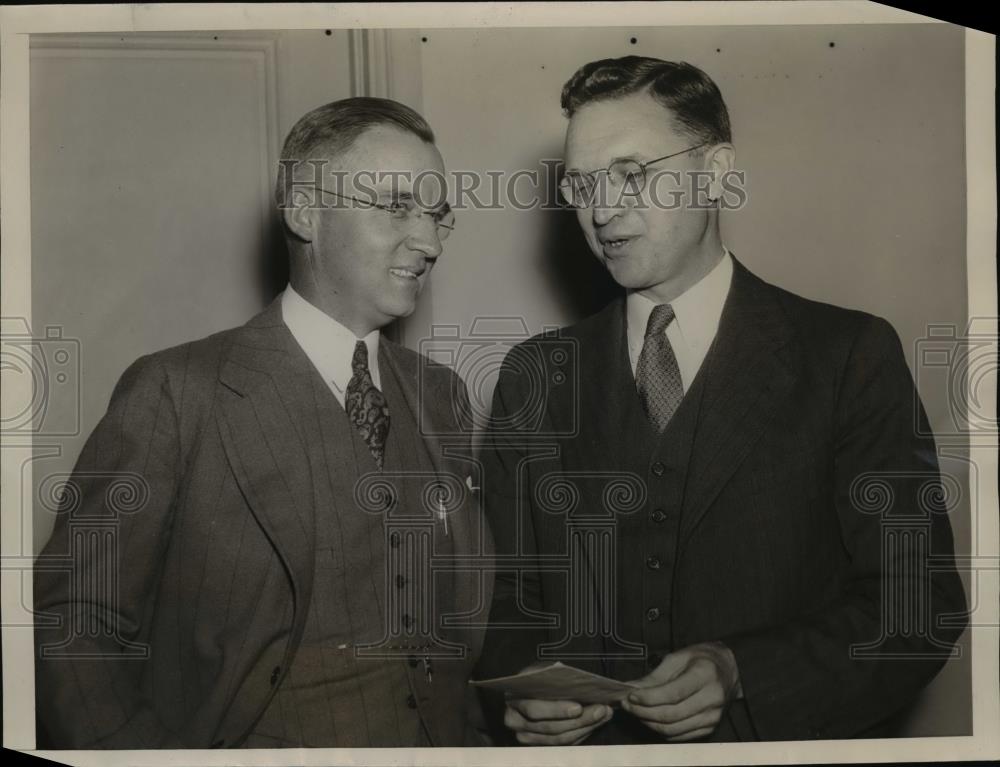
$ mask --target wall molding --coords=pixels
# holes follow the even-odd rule
[[[422,107],[422,66],[420,30],[404,30],[366,29],[368,30],[349,30],[352,96],[372,96],[397,100],[419,111]]]
[[[392,77],[392,53],[387,30],[377,29],[356,29],[349,31],[348,37],[350,49],[351,73],[351,88],[352,96],[369,96],[383,98],[393,98]]]
[[[262,202],[266,215],[270,215],[272,204],[272,179],[280,151],[277,102],[277,57],[278,33],[235,34],[187,32],[133,35],[31,35],[28,56],[47,58],[81,58],[126,57],[176,59],[242,59],[252,65],[261,84],[258,118],[258,130],[263,142],[260,148]]]

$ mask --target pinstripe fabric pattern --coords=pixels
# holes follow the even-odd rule
[[[387,583],[386,525],[391,517],[368,512],[355,501],[355,488],[362,477],[380,471],[364,438],[353,427],[331,393],[317,379],[315,395],[322,449],[311,451],[315,476],[329,479],[318,483],[316,572],[312,599],[301,645],[289,672],[247,743],[249,747],[309,746],[314,747],[411,747],[432,744],[418,710],[408,704],[422,691],[408,679],[406,653],[390,658],[357,657],[356,647],[379,642],[386,630],[386,589],[397,589],[396,583]],[[409,481],[411,477],[433,473],[433,465],[400,391],[391,366],[383,366],[386,403],[395,415],[385,448],[384,481],[392,484],[398,501],[392,515],[419,516],[422,503],[421,483]],[[425,696],[428,705],[457,699],[468,668],[463,669],[456,689],[453,676],[441,674]],[[439,613],[452,600],[449,574],[440,573],[435,594]],[[450,538],[437,540],[435,554],[450,555]]]
[[[113,393],[108,411],[87,442],[75,470],[80,502],[60,516],[35,573],[35,609],[70,626],[76,613],[94,623],[100,631],[72,633],[56,624],[36,626],[36,688],[40,748],[190,748],[231,747],[243,744],[293,660],[304,632],[316,572],[318,489],[330,481],[317,478],[315,446],[322,444],[315,410],[302,405],[314,401],[316,373],[283,324],[277,302],[245,326],[140,359],[126,371]],[[77,531],[100,522],[112,524],[117,547],[112,561],[87,559],[71,548]],[[491,553],[491,543],[475,505],[468,502],[454,518],[455,537],[468,552]],[[440,366],[427,370],[425,406],[434,418],[448,423],[453,374]],[[395,368],[408,403],[416,399],[417,355],[386,341],[383,350],[388,368]],[[149,490],[143,508],[126,513],[115,510],[113,487],[122,474],[139,476]],[[85,603],[71,601],[71,581],[90,582],[96,569],[114,566],[120,575],[117,593],[93,593]],[[431,700],[419,713],[449,738],[462,726],[437,722],[453,717],[454,705],[439,711]],[[455,577],[459,603],[468,608],[491,584]],[[468,631],[472,659],[478,655],[482,634]],[[50,569],[41,564],[51,557],[62,557],[70,569]],[[145,658],[131,655],[136,644],[147,649]]]

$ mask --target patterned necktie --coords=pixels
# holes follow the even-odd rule
[[[382,392],[374,385],[368,362],[368,348],[364,341],[358,340],[352,358],[352,377],[346,389],[345,408],[351,422],[367,445],[380,471],[383,467],[385,445],[390,425],[389,412],[386,399]]]
[[[636,368],[636,380],[638,391],[647,415],[657,431],[662,432],[679,406],[684,393],[682,380],[676,357],[664,331],[676,316],[669,303],[655,306],[649,317],[643,346]]]

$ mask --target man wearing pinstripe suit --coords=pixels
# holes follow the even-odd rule
[[[290,254],[290,284],[283,294],[247,325],[141,358],[122,375],[106,413],[81,453],[72,481],[79,491],[65,508],[39,563],[68,556],[71,567],[36,570],[38,745],[43,748],[401,747],[464,744],[463,694],[483,637],[444,618],[490,604],[489,577],[449,568],[449,557],[490,556],[491,538],[473,502],[463,412],[464,385],[456,375],[381,336],[380,328],[410,313],[455,221],[446,204],[428,205],[408,184],[423,171],[443,177],[443,164],[427,122],[401,103],[360,97],[327,104],[302,117],[286,139],[277,193]],[[130,481],[144,501],[135,513],[117,515],[111,486]],[[77,547],[81,529],[110,524],[112,545],[103,550]]]

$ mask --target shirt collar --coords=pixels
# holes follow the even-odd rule
[[[333,383],[340,392],[345,390],[353,374],[351,364],[356,342],[363,339],[368,349],[369,366],[375,386],[380,385],[377,361],[380,336],[379,328],[374,330],[362,339],[357,338],[353,332],[302,297],[289,284],[281,296],[282,318],[295,339],[312,363],[328,383]]]
[[[681,341],[692,350],[707,350],[714,339],[729,290],[733,271],[732,258],[726,249],[721,260],[709,273],[670,303],[674,311],[677,329]],[[630,347],[641,349],[650,314],[657,304],[636,292],[631,292],[627,298],[627,330]]]

